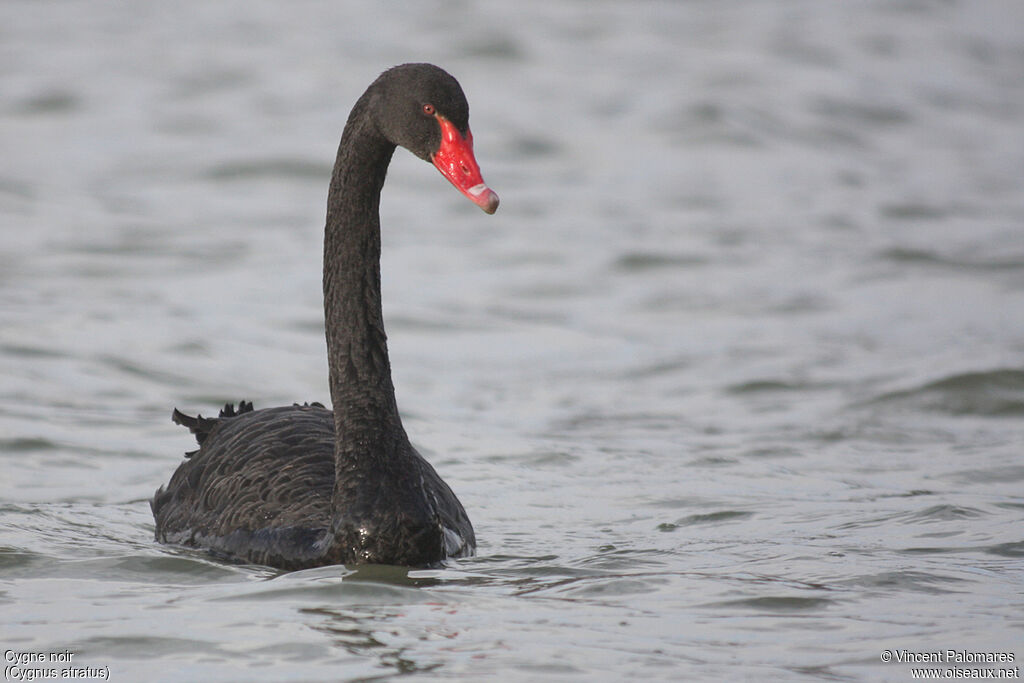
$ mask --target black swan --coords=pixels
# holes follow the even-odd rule
[[[444,70],[429,64],[404,64],[382,73],[355,103],[344,129],[330,183],[325,231],[323,287],[332,412],[318,403],[254,410],[248,402],[225,406],[218,418],[189,417],[175,410],[171,419],[191,430],[199,444],[151,501],[158,541],[207,549],[220,558],[291,570],[332,564],[434,565],[447,558],[473,554],[476,536],[463,506],[429,463],[411,445],[398,415],[381,309],[379,198],[390,161],[397,144],[435,165],[452,184],[490,215],[497,210],[499,198],[483,181],[473,153],[467,102],[459,83]]]

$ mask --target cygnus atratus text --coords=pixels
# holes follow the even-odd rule
[[[218,418],[189,417],[175,410],[172,420],[189,428],[200,444],[152,499],[157,541],[206,548],[222,558],[292,569],[331,564],[371,563],[422,566],[475,552],[474,530],[459,500],[426,460],[410,445],[396,405],[381,309],[379,198],[396,144],[433,163],[450,182],[487,213],[495,213],[499,197],[485,184],[473,154],[466,99],[457,80],[436,66],[409,63],[384,72],[356,102],[344,128],[330,184],[325,233],[323,286],[332,412],[318,403],[254,410],[251,403],[225,406]]]

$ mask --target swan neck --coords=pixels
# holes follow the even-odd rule
[[[343,133],[329,190],[324,249],[324,306],[330,389],[335,421],[337,458],[340,462],[343,453],[350,458],[372,458],[376,452],[374,446],[384,435],[393,435],[402,430],[394,393],[381,306],[379,199],[395,145],[379,135],[369,113],[365,95],[354,108]]]

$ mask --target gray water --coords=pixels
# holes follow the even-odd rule
[[[12,0],[0,5],[0,636],[8,680],[39,664],[11,668],[16,653],[61,653],[113,680],[359,680],[407,675],[426,680],[912,680],[911,665],[882,653],[967,651],[1024,655],[1024,4],[1005,2],[297,2],[56,3]],[[478,162],[503,201],[495,217],[483,215],[424,163],[399,150],[383,198],[385,312],[399,402],[411,437],[459,495],[478,531],[479,555],[430,570],[331,567],[292,573],[218,563],[201,553],[156,545],[147,500],[195,444],[169,418],[172,407],[212,414],[226,401],[253,400],[258,407],[328,399],[319,274],[326,185],[348,107],[383,68],[406,61],[434,61],[458,76],[470,99]]]

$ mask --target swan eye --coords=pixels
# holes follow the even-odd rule
[[[434,115],[436,110],[432,104],[427,103],[422,106],[422,110],[424,114],[429,115]]]

